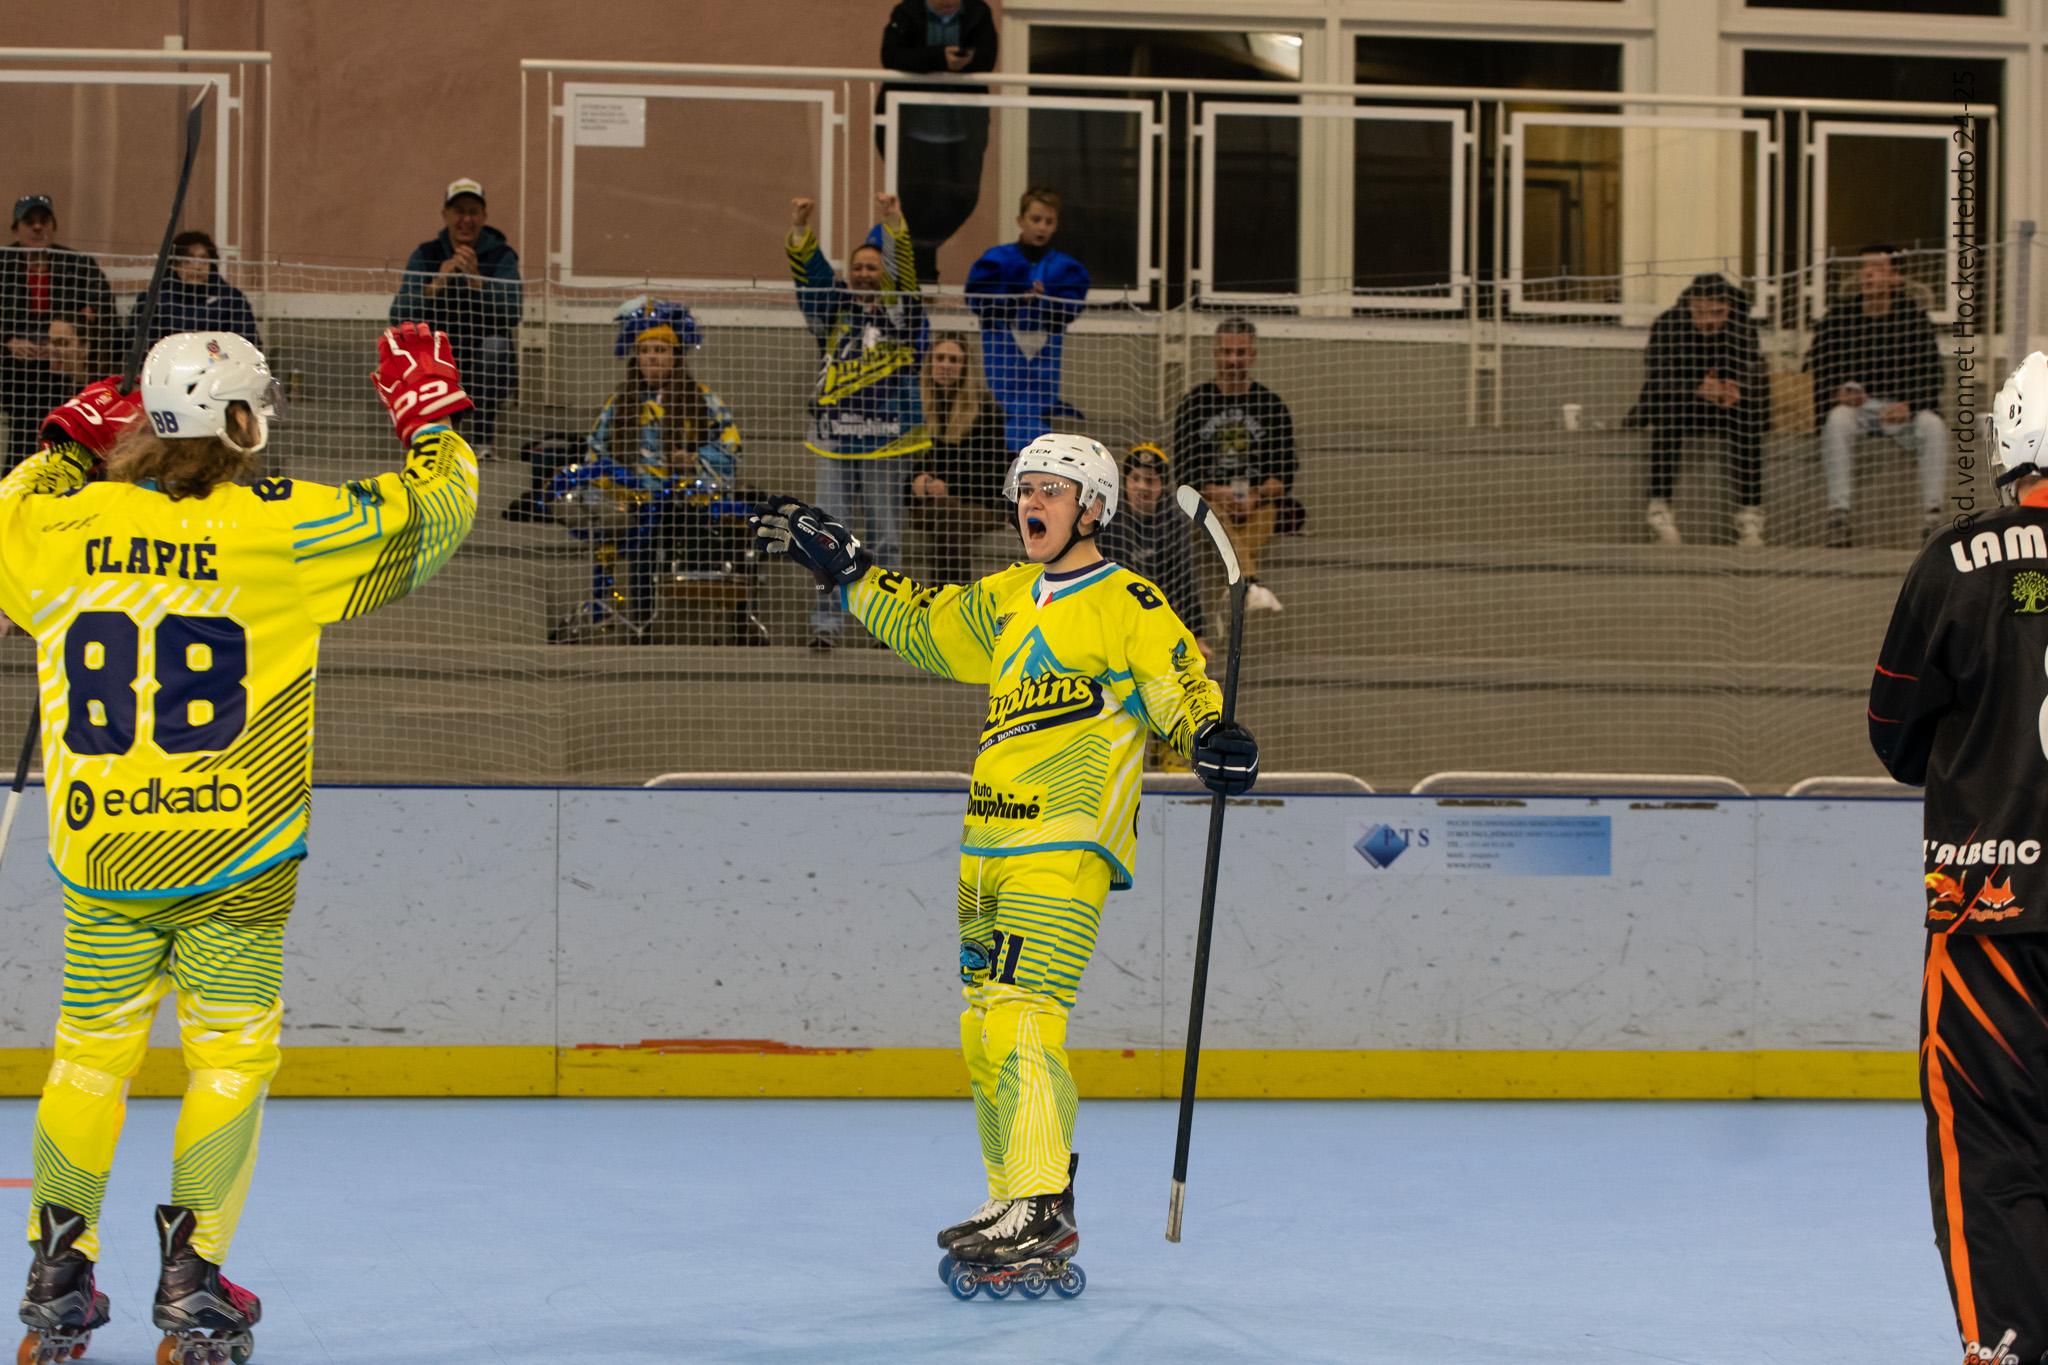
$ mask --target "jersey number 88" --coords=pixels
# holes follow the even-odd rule
[[[247,720],[247,634],[241,624],[225,616],[166,615],[154,629],[153,742],[169,755],[225,750],[242,732]],[[64,634],[63,655],[67,693],[66,748],[80,756],[119,756],[134,747],[142,698],[140,667],[142,626],[125,611],[81,611]]]

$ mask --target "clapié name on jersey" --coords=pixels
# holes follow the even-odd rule
[[[84,545],[84,574],[130,574],[199,581],[217,581],[218,575],[212,561],[219,547],[210,541],[174,542],[142,537],[125,537],[125,549],[118,547],[114,536],[98,536],[87,539]]]

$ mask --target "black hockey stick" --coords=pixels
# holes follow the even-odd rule
[[[1221,845],[1227,798],[1219,793],[1212,797],[1205,859],[1178,1125],[1166,1235],[1168,1241],[1179,1243],[1193,1118]],[[1180,508],[1212,539],[1224,563],[1230,603],[1229,643],[1222,698],[1221,723],[1233,721],[1240,671],[1247,584],[1226,529],[1194,487],[1181,486],[1175,495]]]
[[[170,253],[186,197],[202,133],[204,104],[211,87],[202,87],[186,114],[183,160],[174,199],[147,290],[138,307],[118,391],[131,394],[139,382],[139,372],[146,353],[148,331],[154,319],[167,272]],[[40,727],[39,683],[37,697],[32,701],[28,725],[4,808],[0,808],[0,861],[4,861],[6,845],[25,787]]]

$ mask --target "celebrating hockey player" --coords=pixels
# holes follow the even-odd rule
[[[1094,538],[1119,507],[1118,468],[1100,444],[1084,436],[1046,433],[1015,457],[1005,484],[1028,561],[967,585],[924,587],[877,565],[845,529],[816,508],[778,499],[756,518],[765,551],[785,554],[839,591],[848,610],[892,650],[930,673],[989,687],[987,716],[968,801],[958,893],[960,967],[966,1005],[960,1028],[987,1174],[988,1201],[940,1235],[940,1244],[969,1274],[954,1290],[972,1294],[979,1279],[1004,1292],[1015,1281],[1028,1293],[1079,1291],[1071,1148],[1077,1098],[1063,1042],[1081,975],[1094,946],[1106,892],[1131,886],[1143,741],[1148,729],[1172,745],[1213,789],[1233,795],[1249,788],[1257,772],[1257,745],[1242,726],[1221,724],[1219,690],[1207,677],[1196,641],[1154,584],[1102,557]]]
[[[470,407],[443,335],[411,323],[383,333],[374,381],[408,456],[404,470],[336,488],[280,476],[238,485],[266,441],[273,383],[262,353],[233,333],[181,333],[159,340],[143,362],[138,403],[105,379],[51,414],[46,446],[0,483],[0,610],[36,638],[50,856],[61,885],[68,929],[54,1060],[36,1113],[29,1239],[36,1250],[21,1308],[24,1362],[64,1359],[109,1312],[94,1282],[102,1195],[158,1001],[173,990],[189,1080],[175,1132],[170,1201],[156,1209],[163,1265],[152,1320],[168,1334],[160,1360],[245,1358],[260,1302],[220,1274],[249,1185],[264,1095],[278,1064],[283,932],[307,846],[315,663],[321,628],[397,600],[435,574],[469,532],[476,506],[474,454],[447,422]]]
[[[1927,903],[1920,1056],[1933,1220],[1968,1365],[2032,1365],[2048,1361],[2048,1127],[2048,870],[2041,855],[2048,832],[2048,713],[2042,700],[2048,690],[2048,520],[2048,358],[2037,351],[2010,377],[1992,407],[1997,479],[2013,506],[1935,534],[1908,572],[1880,654],[1869,702],[1870,738],[1879,757],[1900,782],[1925,786],[1923,856]]]

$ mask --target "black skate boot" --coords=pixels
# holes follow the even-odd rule
[[[155,1213],[163,1264],[152,1315],[154,1325],[167,1335],[157,1351],[157,1365],[244,1365],[253,1351],[252,1329],[262,1318],[258,1296],[224,1278],[218,1266],[196,1254],[189,1245],[195,1221],[191,1210],[175,1205],[159,1205]]]
[[[1081,1293],[1087,1280],[1080,1267],[1070,1263],[1080,1246],[1071,1184],[1058,1194],[1036,1195],[1014,1200],[1003,1214],[988,1226],[954,1243],[950,1252],[957,1264],[948,1284],[956,1296],[966,1300],[984,1288],[994,1298],[1004,1298],[1014,1289],[1021,1289],[1027,1298],[1039,1298],[1052,1288],[1069,1299]]]
[[[966,1219],[942,1229],[938,1234],[938,1243],[943,1252],[938,1271],[941,1284],[950,1284],[958,1263],[952,1253],[953,1244],[985,1228],[1000,1218],[1012,1202],[1007,1199],[990,1198]]]
[[[17,1352],[18,1365],[45,1365],[82,1358],[86,1353],[93,1330],[109,1322],[109,1301],[95,1286],[94,1263],[73,1247],[87,1227],[86,1217],[60,1205],[44,1204],[37,1209],[38,1242],[18,1316],[29,1329]]]

